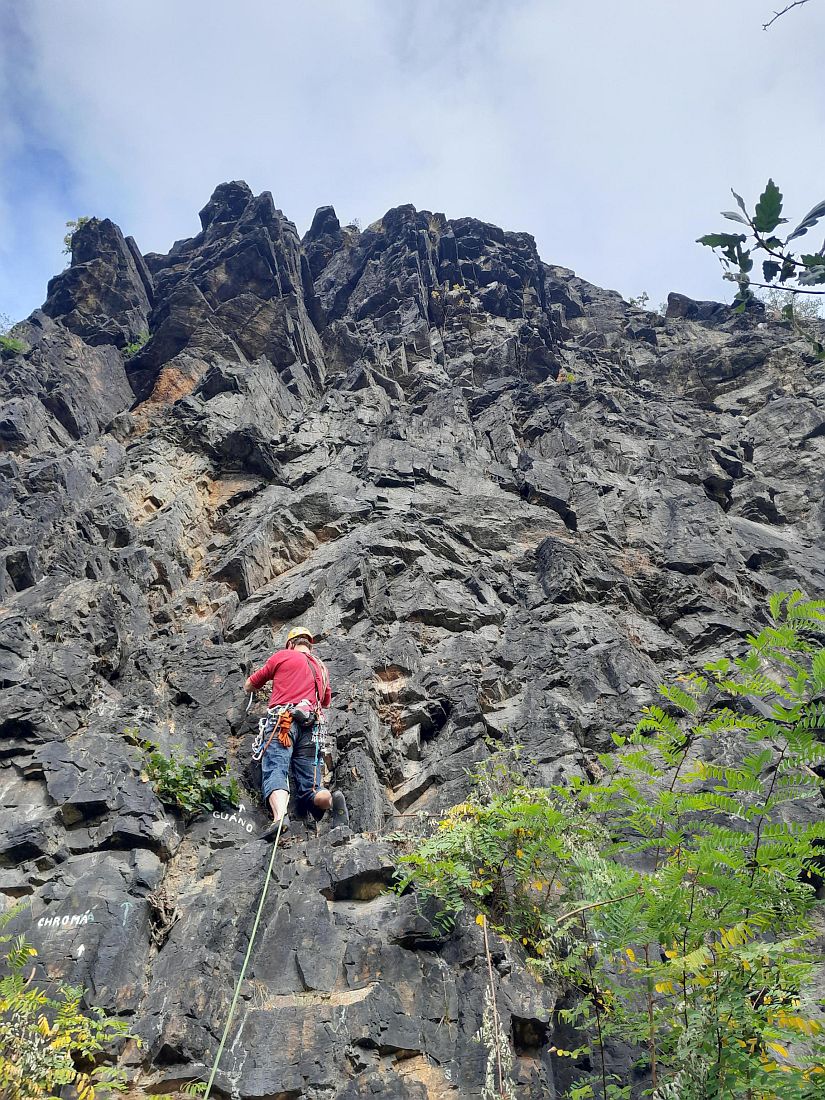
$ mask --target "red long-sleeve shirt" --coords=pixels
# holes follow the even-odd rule
[[[269,681],[273,681],[268,707],[298,703],[305,699],[314,704],[318,696],[323,707],[328,707],[331,699],[331,688],[325,667],[318,659],[298,650],[282,649],[271,655],[263,667],[248,677],[253,690],[257,690]]]

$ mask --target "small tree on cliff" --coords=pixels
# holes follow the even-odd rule
[[[72,250],[72,242],[76,232],[92,219],[88,216],[81,216],[76,219],[66,221],[66,226],[68,231],[63,238],[64,247],[62,252],[71,256]]]

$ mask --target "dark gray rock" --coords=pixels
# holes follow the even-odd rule
[[[71,266],[49,282],[44,312],[93,345],[109,344],[122,349],[147,331],[153,292],[151,277],[134,241],[125,239],[119,227],[108,219],[92,218],[73,233]]]
[[[329,262],[335,252],[344,246],[348,239],[347,234],[342,230],[333,206],[324,206],[316,210],[312,223],[302,241],[303,252],[306,256],[311,276],[314,281]]]

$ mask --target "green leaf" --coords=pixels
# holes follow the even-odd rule
[[[766,282],[770,283],[778,276],[781,269],[780,264],[773,260],[763,261],[762,267],[763,269],[763,276]]]
[[[770,596],[769,603],[770,614],[773,620],[780,621],[782,606],[789,593],[779,591]]]
[[[760,233],[770,233],[783,221],[787,219],[781,219],[782,203],[782,194],[771,178],[768,182],[755,208],[754,229]]]
[[[811,228],[825,215],[825,199],[809,211],[789,236],[786,240],[790,241],[805,234]]]
[[[709,662],[703,666],[706,671],[713,672],[727,673],[730,667],[730,660],[727,658],[721,658],[714,662]]]
[[[808,266],[804,272],[800,273],[797,277],[797,281],[802,285],[816,285],[825,282],[825,257],[819,257],[819,264],[816,266]]]
[[[730,211],[722,211],[721,214],[726,219],[750,226],[750,223],[747,218],[736,212]]]
[[[746,235],[740,234],[711,233],[697,239],[697,243],[713,248],[721,247],[726,248],[734,247],[738,244],[746,241]]]
[[[731,192],[741,210],[747,217],[748,213],[743,198],[732,189],[731,188]]]
[[[750,281],[746,276],[742,276],[739,280],[739,290],[733,301],[737,304],[734,310],[737,313],[743,313],[749,302],[753,300],[754,296],[750,288]]]

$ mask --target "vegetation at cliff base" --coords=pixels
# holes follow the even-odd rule
[[[110,1017],[100,1008],[81,1009],[83,990],[60,982],[51,982],[52,992],[47,994],[34,983],[30,963],[37,953],[24,937],[3,935],[0,942],[5,945],[0,966],[0,1093],[5,1100],[53,1100],[64,1093],[63,1086],[72,1086],[75,1100],[105,1100],[126,1087],[123,1072],[110,1066],[96,1064],[115,1040],[129,1037],[126,1024]],[[17,910],[10,910],[0,918],[0,926],[5,925]]]
[[[746,653],[714,661],[659,688],[660,702],[646,707],[632,733],[613,735],[617,751],[599,756],[600,780],[573,779],[569,786],[534,788],[499,759],[478,778],[473,796],[444,815],[435,832],[404,857],[401,890],[411,886],[441,901],[441,920],[448,928],[465,907],[478,913],[478,921],[521,950],[530,968],[560,995],[555,1032],[572,1038],[552,1053],[580,1070],[570,1100],[628,1098],[631,1085],[610,1075],[605,1050],[617,1038],[634,1046],[648,1086],[643,1094],[661,1100],[812,1100],[825,1090],[825,1016],[811,993],[814,965],[812,920],[825,840],[821,795],[825,748],[825,600],[807,600],[799,592],[772,596],[767,624],[749,638]],[[507,1095],[501,1079],[490,1096]]]

